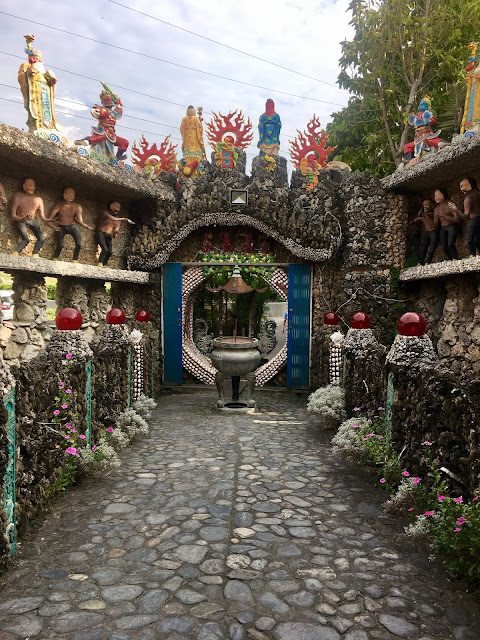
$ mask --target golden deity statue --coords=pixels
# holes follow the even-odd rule
[[[27,125],[31,134],[37,130],[59,131],[59,126],[56,117],[54,103],[56,78],[54,73],[49,70],[45,70],[41,52],[32,48],[33,35],[24,35],[27,45],[25,51],[28,56],[28,62],[21,65],[18,74],[18,79],[24,100],[24,105],[28,115]]]
[[[180,130],[182,137],[182,147],[183,157],[187,163],[194,161],[199,161],[205,157],[205,149],[203,139],[202,112],[202,108],[198,107],[198,116],[196,115],[194,106],[190,105],[187,109],[186,115],[182,120]]]

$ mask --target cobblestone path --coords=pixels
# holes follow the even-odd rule
[[[330,454],[330,434],[323,433],[305,411],[305,397],[279,392],[258,392],[258,414],[229,417],[214,412],[215,392],[199,390],[162,396],[151,435],[133,444],[123,454],[123,471],[100,480],[90,479],[71,490],[53,509],[42,528],[23,541],[17,564],[4,576],[0,593],[0,639],[7,640],[21,638],[84,640],[263,640],[361,640],[406,638],[410,640],[479,640],[480,632],[473,595],[463,594],[460,585],[450,582],[438,564],[427,561],[427,551],[414,545],[402,536],[404,523],[383,514],[379,506],[386,496],[360,468]]]

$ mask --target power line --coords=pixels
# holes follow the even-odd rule
[[[221,79],[267,91],[272,93],[285,95],[311,101],[343,107],[345,106],[340,104],[300,95],[269,88],[239,80],[202,70],[191,67],[139,52],[123,47],[102,41],[86,36],[55,27],[29,19],[14,15],[0,10],[1,14],[34,24],[72,36],[78,37],[85,40],[124,51],[136,55],[154,60],[177,67]]]
[[[142,118],[128,114],[123,114],[123,117],[128,117],[134,119],[167,127],[168,128],[179,128],[178,125],[173,125],[169,124]],[[70,103],[79,106],[83,106],[90,110],[93,105],[88,105],[84,103],[66,98],[56,96],[56,101],[61,100],[61,101]],[[0,82],[0,86],[1,86],[16,90],[18,87],[3,83]]]
[[[133,119],[142,121],[173,129],[178,129],[180,125],[173,125],[169,124],[142,118],[128,114],[123,114],[123,117],[131,118]],[[57,95],[57,100],[61,100],[65,102],[69,102],[79,106],[83,106],[87,108],[91,108],[91,105],[87,105],[84,103],[66,98],[63,98]],[[0,87],[1,86],[7,87],[16,90],[19,88],[5,83],[0,83]],[[282,133],[279,135],[289,138],[293,138],[296,137],[289,134]],[[212,115],[212,113],[208,111],[205,111],[206,114]],[[72,113],[67,115],[73,115]]]
[[[331,83],[289,68],[255,55],[207,37],[159,18],[120,3],[115,0],[106,0],[112,3],[130,11],[134,12],[154,20],[195,36],[242,54],[276,67],[298,75],[332,87],[338,88],[338,85]]]
[[[128,87],[124,87],[115,83],[108,83],[122,90],[137,94],[148,98],[164,102],[177,106],[181,107],[186,108],[186,105],[178,103],[162,98],[148,94],[132,89]],[[102,82],[97,78],[95,78],[82,74],[68,70],[55,66],[56,70],[66,73],[79,77],[97,82]],[[19,59],[24,60],[24,57],[14,54],[0,50],[0,53],[5,55]]]
[[[55,109],[56,113],[59,113],[75,118],[83,119],[92,122],[92,117],[82,116],[78,114]],[[163,134],[156,132],[147,131],[127,126],[122,123],[121,127],[130,130],[142,133],[146,133],[152,135],[158,136]],[[21,104],[20,100],[15,100],[13,99],[0,97],[0,100],[11,102],[17,104]],[[182,138],[170,136],[174,140],[182,140]]]
[[[119,85],[114,82],[108,82],[109,86],[117,87],[123,91],[127,91],[138,95],[177,106],[187,108],[188,105],[178,103],[162,98],[148,94],[126,87]],[[55,66],[55,69],[62,72],[96,82],[102,82],[99,79]],[[24,57],[0,50],[0,54],[2,54],[22,60],[24,60]],[[290,138],[294,138],[297,136],[290,134],[280,133],[281,136]],[[206,114],[213,115],[212,112],[205,111]],[[132,115],[127,117],[133,117]]]
[[[166,134],[157,132],[153,132],[135,128],[127,126],[122,123],[120,128],[126,129],[144,134],[156,136],[162,136]],[[75,118],[86,120],[92,122],[92,118],[74,113],[66,112],[61,110],[55,109],[55,112]],[[0,97],[0,101],[1,100],[9,102],[16,104],[21,104],[21,101],[9,98]],[[182,141],[182,138],[170,135],[170,140],[175,140]],[[246,155],[255,157],[259,154],[245,152]],[[0,85],[3,86],[11,86],[9,85]],[[288,163],[291,161],[287,159]],[[74,103],[77,104],[83,104],[81,103]]]

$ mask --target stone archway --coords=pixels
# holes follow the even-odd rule
[[[200,352],[193,339],[194,320],[193,315],[193,306],[196,293],[208,277],[204,275],[202,266],[194,266],[186,268],[182,273],[182,366],[196,378],[207,384],[214,384],[216,371],[209,358]],[[256,386],[263,386],[277,374],[287,363],[287,342],[273,358],[255,370]],[[288,276],[283,269],[277,267],[269,279],[262,277],[268,285],[286,300],[286,292],[288,288]]]

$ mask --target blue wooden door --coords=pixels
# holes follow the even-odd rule
[[[311,266],[306,264],[289,264],[288,300],[288,331],[287,354],[287,388],[309,388],[310,353],[310,328],[311,306]]]
[[[182,265],[179,263],[168,263],[163,266],[163,279],[162,283],[163,295],[163,342],[164,364],[164,384],[182,384]]]

